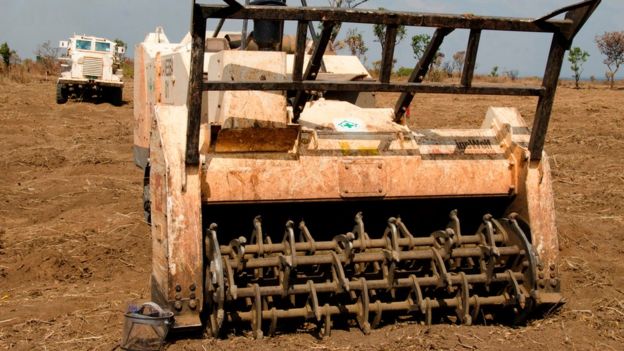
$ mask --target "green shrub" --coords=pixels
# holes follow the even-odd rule
[[[396,71],[396,75],[400,77],[407,77],[411,75],[414,69],[406,67],[401,67]]]

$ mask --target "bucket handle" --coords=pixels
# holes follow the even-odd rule
[[[147,302],[143,303],[137,312],[140,314],[142,314],[144,309],[147,307],[150,307],[157,311],[159,314],[159,316],[163,316],[165,314],[163,309],[157,304],[153,302]]]

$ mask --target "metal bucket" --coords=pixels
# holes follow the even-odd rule
[[[156,304],[151,302],[140,304],[130,304],[126,313],[122,338],[121,347],[123,350],[134,351],[158,351],[162,349],[169,329],[173,322],[173,312],[166,311]]]

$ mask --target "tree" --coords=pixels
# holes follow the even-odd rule
[[[438,51],[436,54],[435,58],[432,63],[433,67],[437,68],[438,69],[441,67],[444,61],[445,55],[444,53]]]
[[[446,61],[448,62],[443,62],[441,69],[446,75],[446,77],[451,78],[453,77],[453,72],[454,74],[455,68],[454,63],[450,61]]]
[[[118,47],[122,47],[125,49],[127,49],[127,44],[122,40],[118,38],[117,38],[113,40],[115,43],[117,48]],[[122,62],[123,62],[125,57],[125,53],[123,54],[118,54],[121,61]]]
[[[385,50],[386,26],[382,24],[375,24],[373,30],[374,28],[374,34],[378,41],[381,45],[382,51]],[[397,28],[397,33],[395,39],[395,46],[399,44],[406,36],[406,29],[404,25],[402,25]],[[383,8],[379,8],[379,10],[386,10]],[[393,60],[393,64],[394,62],[396,60]]]
[[[436,52],[435,57],[432,61],[430,67],[428,71],[428,79],[434,82],[439,82],[443,80],[445,75],[447,74],[446,69],[443,65],[444,64],[445,54],[440,51]]]
[[[495,77],[499,77],[499,66],[494,66],[491,71],[490,73],[490,77],[497,78]]]
[[[384,49],[386,33],[386,25],[380,24],[374,24],[374,34],[377,40],[382,46],[382,50]],[[395,45],[397,45],[405,38],[406,34],[406,29],[404,25],[398,27],[396,36],[395,41]],[[379,8],[379,10],[384,11],[384,8]]]
[[[15,51],[10,49],[9,45],[5,42],[0,46],[0,56],[1,56],[5,66],[7,69],[7,73],[10,68],[11,63],[11,59],[15,56],[16,56],[16,52]]]
[[[459,51],[454,54],[452,58],[453,60],[452,67],[452,71],[456,71],[460,74],[461,74],[465,62],[465,58],[466,52],[464,51]]]
[[[56,70],[56,64],[60,49],[52,45],[50,41],[46,41],[38,46],[34,53],[35,53],[37,62],[41,64],[44,68],[48,74]]]
[[[427,34],[421,34],[417,35],[412,36],[412,42],[411,44],[414,55],[414,58],[419,61],[422,57],[424,55],[425,51],[431,40],[431,36]]]
[[[519,77],[519,71],[517,70],[508,70],[504,72],[505,77],[506,76],[513,81],[517,80]]]
[[[352,55],[359,57],[362,62],[366,63],[366,52],[369,50],[365,43],[361,32],[354,28],[352,28],[347,32],[347,36],[344,40],[345,45],[348,47]]]
[[[606,66],[607,64],[608,71],[606,74],[610,83],[610,87],[613,88],[615,83],[615,77],[620,67],[624,62],[624,31],[622,32],[606,32],[602,35],[597,36],[595,40],[600,51],[607,58],[603,61]]]
[[[126,48],[127,46],[127,44],[122,40],[118,38],[117,38],[113,40],[115,43],[117,47],[122,47]]]
[[[579,47],[573,47],[570,51],[568,56],[568,60],[571,64],[571,68],[574,74],[575,81],[575,85],[576,89],[579,89],[579,82],[583,71],[582,66],[587,61],[590,56],[588,52],[584,51]]]
[[[430,79],[434,81],[438,81],[442,80],[442,73],[446,73],[448,76],[449,69],[450,69],[448,64],[444,64],[444,59],[445,55],[438,50],[435,54],[434,58],[430,64],[428,71],[428,75]],[[431,36],[427,34],[420,34],[412,37],[412,42],[411,44],[414,56],[414,58],[420,61],[425,53],[426,50],[429,45],[431,40]]]

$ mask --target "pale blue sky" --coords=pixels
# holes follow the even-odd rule
[[[111,38],[120,38],[129,43],[129,55],[133,53],[132,47],[143,39],[146,33],[161,25],[171,40],[179,41],[189,29],[191,0],[165,0],[0,0],[0,42],[8,42],[22,58],[31,57],[37,45],[48,40],[56,44],[60,40],[65,40],[73,33],[94,35]],[[488,73],[494,65],[500,66],[500,70],[518,70],[521,75],[542,75],[549,46],[549,36],[541,34],[485,32],[482,37],[477,66],[477,72]],[[370,0],[365,7],[383,7],[393,10],[425,12],[473,13],[479,15],[490,15],[524,17],[538,17],[558,8],[581,0],[400,0],[396,1]],[[624,0],[603,0],[602,4],[578,36],[574,44],[590,52],[590,60],[585,65],[585,78],[594,75],[601,80],[604,76],[603,58],[595,47],[594,37],[606,31],[624,31],[624,23],[621,19],[624,12]],[[409,44],[411,35],[430,31],[426,29],[409,28],[407,37],[399,46],[397,57],[399,66],[413,67],[414,61]],[[448,38],[441,49],[450,58],[454,52],[464,50],[467,40],[467,31],[457,31]],[[370,26],[360,26],[369,47],[369,62],[379,59],[379,43],[374,42]],[[325,6],[328,0],[307,0],[310,5]],[[227,24],[224,30],[240,30],[240,23]],[[572,76],[567,62],[562,73],[564,79]],[[287,0],[290,5],[298,5],[300,0]],[[624,70],[617,76],[624,77]],[[216,3],[220,1],[202,1]]]

